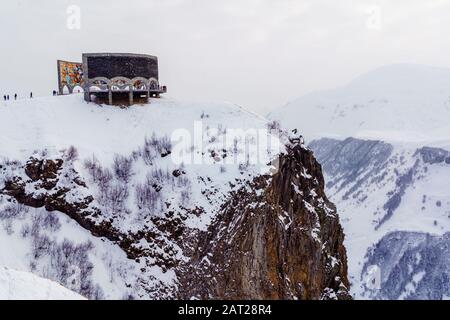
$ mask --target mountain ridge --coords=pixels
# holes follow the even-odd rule
[[[320,92],[316,92],[299,98],[280,108],[274,110],[267,116],[271,119],[279,121],[283,127],[291,129],[297,127],[302,128],[304,135],[310,140],[324,136],[341,138],[352,137],[389,140],[393,141],[426,143],[442,139],[448,146],[450,133],[445,121],[450,115],[450,69],[412,65],[399,64],[385,66],[357,77],[346,85],[338,88]]]

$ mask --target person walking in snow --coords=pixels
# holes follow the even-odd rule
[[[6,95],[2,96],[4,97],[4,101],[6,101]]]
[[[7,96],[7,100],[9,101],[10,100],[9,93]]]
[[[14,98],[14,100],[17,100],[17,95],[18,97],[17,93],[15,93]]]
[[[33,93],[31,91],[30,93],[30,99],[34,98],[33,97]]]

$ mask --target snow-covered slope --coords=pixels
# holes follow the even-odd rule
[[[187,244],[187,238],[205,230],[229,192],[234,188],[269,169],[270,150],[261,150],[263,155],[257,158],[245,156],[258,142],[257,130],[266,128],[266,120],[229,103],[190,103],[164,99],[152,99],[149,105],[136,105],[126,109],[85,103],[80,95],[73,95],[7,102],[0,105],[0,264],[19,270],[30,271],[56,281],[88,298],[160,298],[172,296],[178,284],[173,268],[186,258],[179,244]],[[251,131],[232,135],[233,128]],[[224,142],[225,137],[233,140]]]
[[[344,299],[349,299],[346,254],[338,213],[325,195],[322,170],[310,150],[305,147],[296,133],[288,135],[258,116],[230,103],[189,103],[165,99],[152,99],[149,104],[123,108],[85,103],[80,95],[6,102],[0,105],[0,264],[19,270],[28,271],[55,281],[89,299]]]
[[[450,152],[443,149],[426,147],[416,149],[400,144],[391,144],[380,141],[349,138],[342,141],[325,138],[312,142],[310,146],[326,172],[327,190],[328,194],[335,202],[339,210],[346,235],[346,247],[348,251],[349,271],[353,292],[357,297],[370,298],[387,298],[391,299],[406,298],[439,299],[450,295],[449,270],[437,262],[437,256],[442,256],[443,261],[450,259],[448,255],[449,238],[441,236],[450,231],[450,194],[448,190],[450,178]],[[420,254],[420,259],[411,259],[411,251]],[[435,235],[434,239],[426,237],[426,233]],[[423,274],[419,280],[413,277],[417,274]],[[408,289],[414,281],[414,290]],[[392,257],[388,259],[389,249]],[[376,281],[375,286],[370,282]]]
[[[12,270],[4,267],[0,267],[0,300],[81,300],[85,298],[71,291],[52,281],[38,277],[30,273]]]
[[[418,141],[425,142],[441,140],[450,141],[450,127],[447,122],[450,117],[450,69],[429,67],[416,65],[404,65],[400,64],[382,67],[357,78],[345,86],[332,90],[312,93],[293,101],[269,114],[269,118],[280,121],[284,128],[299,128],[309,140],[324,136],[346,138],[344,137],[378,138],[391,141]]]
[[[322,172],[311,151],[307,150],[297,135],[288,135],[270,126],[267,120],[229,103],[187,103],[164,98],[154,99],[148,104],[123,108],[85,103],[80,95],[74,95],[2,103],[0,107],[0,265],[36,274],[55,281],[89,299],[209,299],[277,299],[348,299],[347,265],[342,230],[334,206],[325,196]],[[228,277],[232,273],[235,285],[231,288]],[[293,264],[280,268],[288,259]],[[271,279],[276,272],[278,281]],[[305,268],[312,271],[305,275]]]
[[[184,129],[194,134],[194,122],[203,122],[203,130],[210,129],[210,134],[218,130],[237,128],[245,129],[256,128],[265,128],[266,120],[251,113],[232,103],[220,102],[190,102],[178,101],[166,98],[152,99],[150,105],[136,105],[130,108],[123,109],[112,106],[101,106],[85,103],[80,95],[74,95],[1,102],[0,107],[1,114],[0,121],[1,134],[0,139],[0,153],[3,157],[18,158],[29,156],[32,151],[39,149],[47,149],[49,153],[56,152],[71,145],[76,146],[81,158],[91,157],[94,153],[101,162],[111,162],[117,153],[129,155],[143,144],[144,137],[150,138],[154,133],[159,137],[172,134],[176,129]]]
[[[353,294],[358,298],[399,299],[440,299],[450,296],[449,269],[442,267],[448,260],[449,237],[445,235],[450,231],[450,125],[450,69],[446,69],[412,65],[393,65],[380,68],[359,77],[346,86],[332,90],[314,93],[296,100],[270,114],[270,118],[281,121],[282,127],[297,128],[304,134],[324,170],[328,194],[340,212],[346,236],[345,244],[348,251],[349,271]]]

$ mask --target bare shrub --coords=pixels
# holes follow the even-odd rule
[[[142,155],[142,151],[140,150],[136,150],[138,151],[133,151],[131,157],[134,161],[137,161]]]
[[[87,159],[84,161],[84,165],[85,169],[87,169],[94,182],[97,182],[102,171],[101,168],[101,166],[98,160],[94,155],[92,158],[93,159]]]
[[[164,136],[160,138],[156,137],[156,136],[154,133],[149,141],[150,145],[154,147],[154,148],[158,153],[162,155],[166,155],[170,153],[172,148],[172,144],[169,137],[168,136]]]
[[[7,205],[4,209],[0,211],[0,219],[3,220],[8,220],[16,218],[21,218],[22,213],[27,212],[28,208],[22,204],[16,203],[18,202],[14,202],[12,203]]]
[[[42,226],[43,228],[53,232],[58,230],[61,228],[61,224],[58,217],[56,213],[49,212],[44,218],[42,222]]]
[[[67,161],[74,161],[78,159],[79,154],[77,148],[72,145],[66,150],[65,155]]]
[[[26,238],[30,235],[31,229],[29,225],[27,224],[25,224],[22,228],[20,232],[22,237],[25,238]]]
[[[47,276],[52,279],[56,279],[67,287],[91,299],[98,299],[103,297],[103,294],[100,288],[92,283],[92,274],[94,266],[89,259],[89,251],[93,248],[93,244],[89,241],[81,244],[75,244],[69,240],[64,239],[62,243],[56,246],[50,253],[51,274]]]
[[[34,259],[38,259],[50,252],[51,250],[52,243],[49,237],[38,232],[33,236],[32,247],[32,254],[34,258]]]
[[[116,213],[121,211],[125,208],[124,207],[125,202],[129,195],[128,187],[125,185],[120,184],[117,184],[110,186],[107,193],[106,204],[106,205],[110,207],[113,213]]]
[[[249,165],[249,161],[244,162],[246,163],[239,163],[239,164],[238,168],[241,173],[242,173],[248,170],[250,163]]]
[[[147,165],[152,165],[154,160],[158,154],[158,151],[156,147],[156,138],[154,135],[151,139],[145,138],[144,144],[142,152],[142,157],[144,161]]]
[[[148,176],[144,184],[138,184],[136,187],[136,199],[139,209],[146,209],[151,212],[157,209],[157,205],[159,201],[161,196],[159,192],[157,192],[153,186],[152,178]]]
[[[118,155],[114,156],[113,170],[117,178],[122,181],[126,183],[128,183],[132,175],[132,159],[124,156]]]
[[[191,186],[191,182],[188,177],[184,176],[179,176],[176,180],[176,186],[183,188],[189,187]]]
[[[33,238],[35,238],[39,237],[41,228],[42,219],[40,215],[35,215],[33,216],[32,217],[32,222],[30,230],[30,233]]]
[[[100,168],[98,172],[97,179],[97,183],[99,187],[100,191],[100,193],[106,193],[109,186],[113,178],[113,174],[112,173],[108,168],[102,169]]]
[[[14,232],[12,225],[12,221],[10,220],[6,220],[3,222],[3,226],[7,234],[8,235],[12,235]]]
[[[181,200],[182,205],[186,206],[189,202],[191,197],[191,190],[190,188],[186,188],[186,189],[181,190],[180,194]]]
[[[152,170],[150,174],[150,176],[148,176],[153,183],[174,185],[174,181],[175,177],[167,170],[163,171],[161,168],[157,168],[153,170]]]

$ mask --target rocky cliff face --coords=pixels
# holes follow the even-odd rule
[[[321,167],[313,156],[312,152],[297,145],[278,158],[279,170],[274,176],[260,176],[233,193],[228,201],[223,204],[221,212],[206,233],[202,234],[193,255],[183,269],[181,297],[185,298],[218,299],[350,299],[348,289],[346,252],[343,243],[344,235],[334,205],[327,200],[324,191],[324,183]]]
[[[142,273],[140,296],[167,297],[213,299],[349,299],[348,289],[346,252],[342,242],[344,237],[334,205],[329,202],[324,192],[324,183],[321,168],[310,151],[298,145],[287,148],[288,152],[279,156],[278,162],[279,170],[273,175],[261,175],[248,182],[238,183],[235,189],[227,195],[215,218],[206,231],[188,227],[185,222],[188,214],[181,217],[168,210],[164,216],[152,219],[153,229],[145,225],[138,231],[126,231],[118,227],[116,216],[108,217],[108,211],[100,206],[98,201],[73,166],[71,159],[66,155],[58,159],[46,159],[42,157],[32,157],[23,166],[19,163],[3,164],[4,186],[0,192],[8,201],[31,207],[64,213],[96,237],[106,238],[125,252],[128,258],[139,266]],[[145,281],[147,269],[156,265],[163,270],[174,270],[177,276],[176,286],[167,286],[163,282],[150,286]],[[154,243],[152,247],[143,247],[142,242]],[[178,256],[174,246],[183,253],[183,257]],[[201,215],[202,209],[190,214]]]

